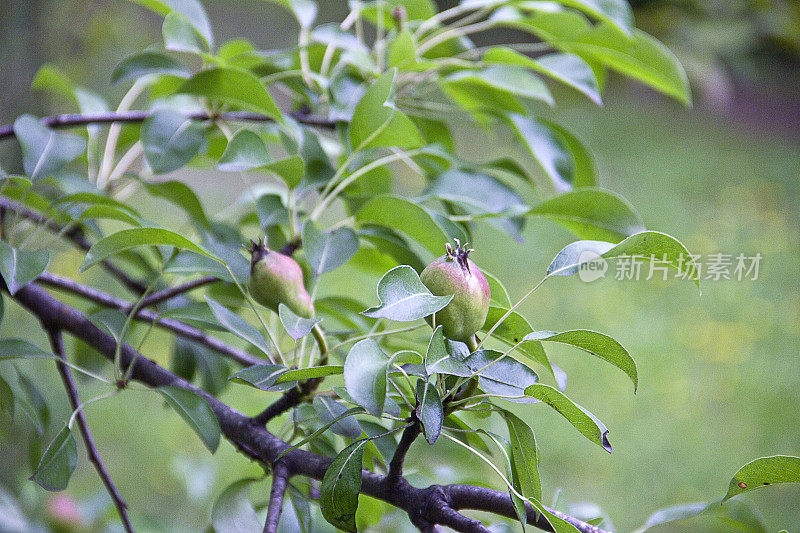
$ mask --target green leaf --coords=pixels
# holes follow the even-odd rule
[[[640,216],[629,202],[613,192],[595,188],[581,188],[554,197],[532,208],[529,213],[550,219],[560,224],[581,239],[619,242],[629,236],[644,230],[644,226]]]
[[[483,60],[488,63],[496,63],[516,66],[533,70],[557,80],[577,90],[599,105],[603,105],[599,86],[593,70],[585,60],[575,54],[559,53],[547,54],[536,59],[532,59],[523,54],[504,47],[493,47],[484,55]]]
[[[41,349],[35,345],[25,340],[19,339],[10,339],[0,339],[0,360],[7,359],[26,359],[35,358],[56,359],[55,355]]]
[[[535,509],[544,516],[551,525],[556,533],[580,533],[576,526],[573,525],[562,518],[554,514],[536,499],[534,498],[528,498],[528,501],[532,506]]]
[[[361,241],[368,245],[361,247],[356,257],[366,257],[365,261],[368,267],[375,267],[376,271],[380,273],[384,272],[393,265],[386,267],[381,267],[379,262],[374,259],[372,255],[366,255],[371,253],[370,245],[377,251],[390,257],[396,265],[405,264],[411,266],[415,271],[420,272],[427,266],[410,247],[406,239],[389,229],[381,226],[368,225],[361,228],[358,233]]]
[[[76,220],[76,222],[87,220],[107,219],[120,221],[135,227],[142,227],[142,220],[138,217],[131,215],[129,211],[106,205],[93,205],[84,210]]]
[[[424,146],[424,139],[412,121],[398,110],[392,102],[392,97],[397,69],[393,68],[387,71],[372,84],[360,100],[355,109],[349,127],[349,135],[351,146],[354,151],[359,151],[374,147],[385,146],[391,146],[406,149]]]
[[[381,304],[360,313],[368,317],[375,318],[385,318],[402,322],[410,322],[430,315],[442,309],[448,305],[453,296],[434,296],[421,281],[418,274],[410,266],[402,265],[392,269],[381,278],[378,284],[377,293]]]
[[[423,433],[429,445],[433,445],[439,437],[442,429],[444,417],[443,406],[438,392],[433,384],[420,379],[416,382],[416,393],[418,401],[418,405],[416,408],[416,413],[422,425]]]
[[[651,514],[648,518],[644,526],[643,530],[665,523],[694,517],[698,515],[708,508],[708,503],[699,502],[697,503],[681,504],[661,509]]]
[[[162,31],[164,42],[164,46],[166,50],[201,54],[209,50],[208,44],[203,37],[192,24],[190,20],[182,14],[175,12],[170,12],[164,19],[162,27]]]
[[[18,372],[18,382],[24,392],[24,396],[17,397],[17,400],[21,400],[19,403],[26,415],[30,418],[38,433],[42,435],[44,430],[48,425],[50,418],[50,410],[46,400],[43,394],[29,378],[24,374]]]
[[[50,250],[43,249],[35,251],[19,250],[0,240],[0,271],[9,291],[12,296],[21,288],[38,277],[41,273],[45,271],[50,261]]]
[[[220,437],[220,427],[217,419],[208,402],[193,392],[174,386],[165,386],[157,389],[172,409],[176,411],[200,438],[208,450],[214,453],[219,445]]]
[[[360,440],[345,448],[332,462],[326,471],[322,482],[320,498],[320,506],[323,516],[329,523],[338,528],[352,533],[356,532],[355,514],[358,506],[358,495],[361,489],[361,476],[364,447],[370,440]]]
[[[559,0],[560,4],[583,11],[603,21],[607,21],[626,33],[630,32],[633,28],[634,20],[633,14],[630,6],[626,0]]]
[[[223,327],[238,337],[256,347],[270,358],[270,351],[269,346],[263,335],[250,324],[227,308],[207,296],[206,295],[205,299],[215,317]]]
[[[72,99],[75,97],[75,89],[74,85],[66,74],[56,66],[51,64],[44,64],[39,69],[31,82],[31,89],[47,91]]]
[[[199,246],[185,237],[170,230],[148,227],[143,227],[118,231],[96,242],[88,251],[79,271],[84,271],[110,256],[135,247],[147,245],[156,246],[170,246],[191,251],[208,257],[212,259],[217,259]]]
[[[541,343],[535,340],[524,340],[527,335],[535,331],[527,320],[516,312],[512,312],[493,332],[492,336],[511,346],[517,346],[517,349],[535,361],[543,365],[552,371],[552,366]],[[508,309],[492,305],[489,310],[486,321],[481,330],[487,332],[507,313]]]
[[[552,130],[545,124],[527,116],[516,114],[508,114],[509,122],[515,131],[524,148],[541,168],[549,179],[549,184],[541,181],[537,182],[539,187],[544,191],[554,190],[558,192],[567,192],[571,187],[570,156],[565,150]]]
[[[190,219],[201,227],[207,229],[211,227],[211,223],[206,214],[201,202],[195,193],[189,186],[182,182],[178,181],[168,181],[157,183],[143,183],[149,194],[165,200],[184,210],[188,214]]]
[[[24,169],[30,180],[34,182],[57,173],[66,165],[82,154],[86,148],[86,142],[82,137],[73,134],[59,133],[51,130],[42,124],[34,117],[30,115],[23,115],[14,122],[14,133],[22,149]]]
[[[288,370],[280,374],[274,382],[277,384],[313,379],[334,375],[338,375],[344,373],[344,367],[337,365],[324,365],[322,366],[310,367]]]
[[[735,499],[722,502],[684,504],[662,509],[652,514],[648,519],[644,527],[638,531],[669,532],[700,531],[733,531],[745,533],[766,533],[770,530],[765,525],[761,516],[747,501]]]
[[[65,489],[72,474],[77,464],[77,448],[75,440],[69,427],[65,426],[51,442],[42,457],[35,471],[29,479],[35,482],[43,488],[49,491],[60,491]]]
[[[266,0],[283,6],[292,13],[302,28],[310,28],[316,18],[318,9],[315,1],[311,0]]]
[[[530,210],[521,197],[501,181],[491,176],[481,173],[457,169],[450,169],[437,176],[431,183],[426,191],[427,194],[454,204],[468,213],[480,216],[491,216],[486,219],[489,224],[493,225],[519,239],[522,226],[522,219],[516,218]]]
[[[550,128],[551,130],[561,142],[561,146],[568,152],[572,160],[572,171],[570,175],[572,187],[597,187],[596,174],[596,170],[592,154],[581,141],[568,130],[551,121],[543,119],[539,119],[541,123]]]
[[[723,501],[745,492],[773,484],[786,483],[800,483],[800,457],[781,455],[758,458],[748,463],[739,469],[733,477]]]
[[[309,334],[313,328],[315,324],[319,323],[322,319],[314,319],[304,318],[297,315],[288,307],[284,303],[279,303],[279,318],[284,328],[295,341]]]
[[[497,306],[501,307],[510,308],[512,304],[506,288],[498,278],[484,270],[483,272],[489,285],[491,294],[491,302]]]
[[[296,155],[280,159],[266,165],[264,168],[272,172],[282,179],[290,188],[297,187],[301,182],[305,174],[305,167],[303,159],[300,156]]]
[[[9,384],[0,375],[0,411],[4,411],[11,417],[13,417],[14,411],[14,397],[13,392]]]
[[[326,232],[322,231],[309,219],[303,226],[302,241],[306,256],[315,272],[319,275],[333,270],[350,260],[358,250],[359,246],[358,236],[351,228],[345,227]]]
[[[606,22],[594,25],[577,13],[566,11],[549,12],[538,12],[534,15],[521,17],[507,16],[504,22],[512,26],[529,32],[546,41],[565,52],[577,54],[587,60],[598,62],[625,75],[642,82],[665,94],[674,97],[686,105],[691,104],[690,89],[686,75],[673,53],[657,40],[634,27],[628,35]]]
[[[363,407],[372,415],[378,417],[383,413],[386,398],[387,374],[389,359],[376,340],[369,338],[355,343],[348,353],[344,366],[344,374],[345,388],[354,401]]]
[[[417,204],[405,198],[391,195],[380,195],[367,202],[355,215],[357,222],[375,224],[401,232],[416,241],[436,257],[441,254],[444,243],[450,242],[450,237],[445,231],[434,219],[429,212]]]
[[[514,358],[495,350],[481,349],[471,354],[463,361],[473,372],[473,374],[479,376],[479,385],[485,392],[511,398],[524,396],[526,387],[538,382],[538,376],[534,370]]]
[[[181,113],[171,109],[157,109],[141,126],[141,138],[145,156],[149,165],[155,174],[161,174],[171,172],[188,164],[197,154],[204,141],[204,129],[202,125],[185,116]]]
[[[155,74],[164,75],[170,75],[184,78],[188,78],[190,74],[188,69],[170,57],[162,53],[153,51],[147,51],[132,56],[119,63],[112,73],[111,80],[112,84],[116,84],[121,82],[139,78],[143,76]]]
[[[437,326],[433,333],[427,349],[424,363],[427,374],[431,375],[435,373],[439,373],[464,377],[469,377],[473,375],[473,370],[463,362],[463,354],[458,353],[453,342],[445,338],[443,334],[443,326]]]
[[[562,393],[549,385],[536,383],[525,388],[525,394],[546,403],[562,415],[589,440],[601,446],[611,454],[612,449],[607,437],[608,431],[604,425],[593,415],[582,407],[575,403]]]
[[[393,434],[388,434],[388,429],[380,424],[367,420],[361,420],[360,424],[372,443],[374,443],[380,454],[384,465],[388,465],[395,453],[398,445],[396,438]]]
[[[332,431],[338,434],[352,439],[356,439],[361,435],[362,431],[358,422],[352,414],[344,416],[347,412],[363,412],[361,407],[357,411],[349,410],[340,402],[324,396],[316,396],[313,401],[313,407],[322,422],[329,424]]]
[[[285,366],[277,364],[263,364],[261,365],[255,365],[241,370],[230,376],[229,380],[239,383],[246,384],[265,391],[283,391],[291,388],[295,385],[289,385],[277,386],[277,379],[289,370]]]
[[[279,122],[283,122],[280,110],[266,88],[256,76],[247,71],[225,67],[217,67],[201,71],[188,80],[179,88],[178,92],[191,94],[208,98],[212,100],[219,101],[264,114]]]
[[[245,171],[264,166],[272,163],[272,159],[268,151],[264,142],[259,135],[252,131],[247,129],[241,129],[235,133],[229,141],[224,152],[219,161],[218,166],[219,170],[226,171]]]
[[[211,513],[211,522],[216,533],[252,533],[260,531],[263,527],[249,498],[249,487],[256,479],[247,478],[234,482],[223,490],[213,505]]]
[[[683,278],[693,280],[700,288],[700,280],[699,269],[692,256],[683,244],[673,237],[664,233],[653,231],[644,231],[631,236],[616,245],[602,241],[587,240],[574,242],[568,245],[559,252],[548,267],[546,275],[572,275],[588,264],[601,259],[612,259],[622,257],[634,258],[644,260],[654,260],[681,273]]]
[[[207,16],[200,1],[198,0],[128,0],[139,4],[163,16],[176,12],[182,15],[191,22],[192,25],[203,38],[209,48],[213,46],[214,39],[210,24]]]
[[[509,411],[505,410],[499,410],[508,425],[510,448],[510,459],[512,474],[512,478],[518,486],[520,491],[523,495],[537,499],[541,499],[542,495],[541,479],[539,473],[539,453],[533,432],[527,423]]]
[[[416,44],[412,34],[408,29],[402,29],[397,35],[389,44],[388,51],[389,67],[397,67],[401,70],[417,63]]]
[[[571,345],[594,355],[609,362],[619,368],[629,376],[634,385],[634,393],[638,386],[638,376],[636,363],[625,348],[621,344],[611,337],[595,331],[587,330],[572,330],[559,333],[557,332],[539,331],[526,335],[525,339],[533,340],[557,342]]]
[[[553,98],[543,81],[537,75],[512,66],[495,64],[480,70],[462,70],[446,76],[441,82],[443,91],[460,105],[468,110],[497,108],[508,111],[523,112],[525,108],[517,102],[516,97],[541,101],[551,106],[555,103]],[[502,95],[499,102],[485,99],[485,90]]]

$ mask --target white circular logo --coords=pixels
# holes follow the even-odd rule
[[[591,282],[604,277],[608,269],[608,263],[598,252],[587,250],[582,252],[579,256],[578,265],[579,263],[578,275],[581,280],[585,282]]]

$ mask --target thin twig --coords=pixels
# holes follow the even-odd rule
[[[203,331],[178,320],[171,318],[160,317],[158,313],[145,309],[140,309],[132,318],[150,323],[208,347],[245,366],[250,366],[264,363],[265,361],[208,335]],[[127,315],[133,310],[133,304],[79,283],[71,279],[44,271],[37,279],[37,283],[69,292],[103,306],[116,309]]]
[[[86,447],[88,459],[94,466],[101,480],[105,486],[119,513],[125,531],[132,533],[133,529],[127,513],[127,506],[112,481],[100,457],[95,443],[85,418],[80,402],[77,389],[75,385],[69,367],[63,362],[65,356],[61,331],[49,329],[48,334],[53,353],[62,360],[55,361],[60,374],[72,408],[76,413],[76,419]]]
[[[64,128],[97,124],[120,123],[141,123],[151,116],[152,111],[133,110],[135,111],[76,114],[63,114],[44,117],[41,121],[44,125],[53,128]],[[220,113],[194,112],[186,115],[189,119],[198,121],[211,120],[250,122],[275,122],[273,117],[258,113],[242,111],[233,111]],[[290,113],[294,119],[303,124],[328,129],[333,129],[336,123],[324,117],[298,112]],[[14,125],[0,126],[0,140],[15,136]]]
[[[17,213],[22,217],[29,220],[33,223],[46,226],[52,232],[58,234],[62,234],[81,250],[88,251],[92,244],[85,237],[81,228],[77,226],[67,230],[47,217],[5,197],[0,196],[0,207]],[[136,294],[140,294],[144,293],[146,289],[146,285],[134,279],[120,268],[107,260],[102,260],[101,264],[105,270],[122,283],[127,289]]]
[[[220,281],[216,276],[205,276],[200,278],[153,293],[143,299],[140,303],[140,308],[144,309],[180,295],[193,290],[202,286]]]
[[[264,533],[277,533],[279,520],[282,509],[288,480],[290,472],[287,466],[283,462],[279,461],[273,467],[273,478],[266,521],[263,529]]]

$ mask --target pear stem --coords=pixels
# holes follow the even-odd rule
[[[466,344],[470,351],[470,353],[472,353],[478,350],[478,344],[475,336],[473,335],[466,340]]]
[[[320,351],[320,355],[318,365],[326,365],[328,361],[328,345],[326,340],[324,334],[319,326],[319,324],[315,324],[312,329],[312,333],[316,341]]]

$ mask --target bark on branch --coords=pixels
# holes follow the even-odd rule
[[[268,511],[264,529],[264,533],[276,533],[283,504],[289,476],[290,472],[287,466],[283,462],[279,461],[273,467],[273,478],[272,485],[268,507]]]
[[[158,313],[145,309],[140,308],[133,318],[139,320],[152,323],[156,326],[171,331],[177,335],[203,345],[243,365],[248,366],[265,363],[265,361],[208,335],[202,330],[175,319],[162,317]],[[126,314],[130,313],[135,309],[133,304],[79,283],[71,279],[48,272],[44,272],[37,278],[36,283],[51,287],[71,293],[103,306],[121,311]]]
[[[54,233],[61,234],[81,250],[88,251],[91,245],[84,235],[81,226],[75,226],[70,229],[66,229],[45,216],[5,197],[0,196],[0,210],[6,210],[15,212],[20,216],[36,224],[45,226]],[[133,278],[113,263],[107,260],[103,260],[100,265],[129,290],[136,294],[143,294],[147,288],[145,284]]]
[[[443,524],[458,531],[483,532],[488,531],[479,521],[460,515],[458,509],[473,509],[515,518],[513,506],[507,493],[490,489],[465,485],[433,486],[423,489],[413,487],[403,478],[390,485],[386,476],[370,471],[362,470],[362,493],[384,501],[406,511],[412,521],[418,528],[430,531],[434,524]],[[246,416],[199,388],[172,373],[140,354],[128,344],[120,346],[121,363],[124,370],[133,363],[132,378],[151,387],[171,385],[186,389],[206,400],[217,418],[223,435],[242,453],[270,467],[279,455],[289,448],[288,444]],[[116,348],[116,340],[93,324],[84,314],[52,297],[43,288],[31,283],[17,291],[13,298],[37,317],[45,329],[64,331],[80,339],[109,359],[113,359]],[[294,449],[282,455],[281,460],[291,475],[299,475],[321,480],[333,459],[299,449]],[[528,507],[528,522],[541,529],[553,531],[541,514],[538,518],[532,508]],[[570,517],[570,521],[583,533],[605,533],[600,529]]]
[[[152,115],[151,111],[134,110],[125,112],[111,112],[84,114],[62,114],[42,118],[41,122],[46,126],[52,128],[62,128],[83,126],[93,124],[126,123],[141,123]],[[187,114],[187,118],[198,121],[213,120],[248,122],[274,122],[273,118],[263,114],[241,111],[234,111],[213,114],[205,112],[196,112]],[[335,123],[327,118],[300,112],[290,113],[294,119],[303,124],[322,128],[331,129],[335,127]],[[14,125],[8,125],[0,126],[0,140],[15,136]]]
[[[92,463],[118,511],[125,531],[129,533],[133,533],[133,528],[127,513],[127,506],[112,481],[100,457],[95,443],[82,410],[78,410],[76,417],[76,421],[79,427],[86,448],[88,460]],[[56,364],[66,390],[73,411],[79,409],[80,403],[77,389],[68,366],[59,359]],[[61,359],[65,359],[62,336],[59,330],[48,329],[48,335],[53,353]]]

